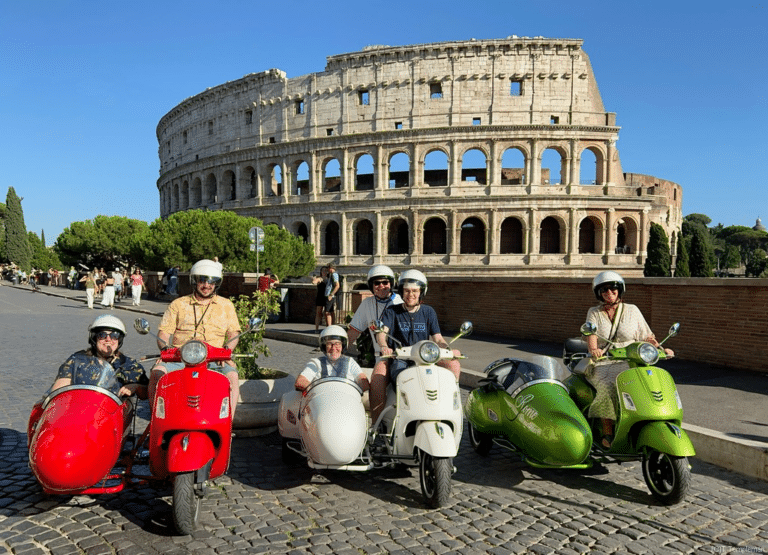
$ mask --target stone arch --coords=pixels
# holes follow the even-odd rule
[[[201,179],[198,176],[193,179],[190,195],[190,201],[189,206],[193,208],[197,208],[204,204],[203,201],[203,188]]]
[[[374,190],[375,170],[374,157],[368,153],[363,153],[358,155],[355,161],[354,181],[355,185],[355,190],[359,191]]]
[[[291,181],[294,185],[293,194],[300,195],[308,195],[310,191],[309,163],[304,159],[295,161],[292,165],[292,177]]]
[[[633,254],[640,251],[639,238],[639,227],[636,221],[631,216],[624,216],[616,222],[615,228],[616,248],[616,253],[629,254]]]
[[[337,256],[340,254],[340,225],[335,221],[328,221],[323,227],[322,246],[323,248],[322,255]]]
[[[563,252],[563,233],[564,227],[559,219],[553,216],[548,216],[543,218],[540,224],[540,237],[539,254],[558,254]]]
[[[341,166],[338,160],[332,156],[323,161],[321,168],[322,168],[322,174],[323,192],[339,192],[341,189]]]
[[[241,169],[241,179],[240,194],[245,196],[245,198],[255,198],[257,195],[257,174],[255,169],[251,164]]]
[[[605,157],[603,152],[598,148],[594,146],[589,146],[581,150],[579,164],[579,178],[578,183],[582,185],[599,185],[604,183],[603,173],[604,161]]]
[[[236,180],[235,173],[231,170],[226,170],[222,176],[222,200],[236,200],[237,196]]]
[[[387,226],[387,254],[394,255],[408,254],[410,251],[410,239],[409,226],[406,220],[400,217],[391,219]]]
[[[444,187],[448,186],[449,170],[449,157],[446,151],[439,147],[430,149],[424,156],[424,162],[423,183],[428,186],[435,187]]]
[[[410,187],[410,157],[408,153],[403,151],[395,151],[389,156],[388,165],[388,189]]]
[[[581,220],[579,224],[578,251],[579,254],[599,254],[603,252],[603,225],[601,220],[594,216],[588,216]]]
[[[306,222],[301,220],[298,220],[291,223],[287,229],[294,235],[302,238],[306,242],[310,242],[309,228]]]
[[[566,151],[558,145],[551,145],[543,149],[540,162],[541,180],[542,185],[548,185],[565,184],[567,173],[567,163],[568,155]]]
[[[527,160],[527,154],[520,146],[512,146],[504,150],[501,160],[501,185],[521,185],[526,183],[529,178],[526,174]]]
[[[422,254],[447,254],[447,224],[441,217],[431,217],[424,222],[423,227],[423,249]]]
[[[474,182],[483,185],[488,184],[488,159],[487,154],[483,148],[477,146],[466,149],[462,155],[461,162],[461,182],[467,181]]]
[[[361,219],[354,224],[353,254],[358,255],[373,255],[374,234],[373,227],[369,219]]]
[[[500,254],[524,254],[524,228],[523,221],[517,217],[506,217],[503,221],[500,227]]]
[[[478,217],[469,217],[464,220],[461,225],[460,236],[460,254],[487,254],[486,243],[486,227],[484,222]]]
[[[171,211],[175,211],[179,210],[179,187],[180,187],[178,183],[172,182],[170,187],[171,191],[171,200],[170,207]]]
[[[283,174],[281,165],[278,163],[271,163],[267,166],[268,172],[268,176],[265,182],[265,196],[270,197],[278,196],[282,195],[283,183]]]
[[[213,173],[209,173],[206,178],[205,191],[205,195],[202,203],[206,205],[216,203],[218,197],[217,190],[217,182],[216,177]]]
[[[181,187],[180,204],[180,209],[188,209],[190,206],[190,199],[189,197],[190,193],[189,188],[189,184],[188,180],[184,180]]]

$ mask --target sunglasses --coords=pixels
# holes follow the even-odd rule
[[[220,282],[220,278],[216,277],[206,276],[197,276],[196,279],[196,283],[214,284],[214,285],[219,283]]]
[[[600,289],[600,294],[602,294],[608,291],[613,291],[615,292],[619,290],[618,286],[614,285],[607,285],[609,286],[605,286]]]
[[[375,280],[374,282],[373,280],[373,285],[376,286],[389,285],[391,281],[387,280]]]
[[[97,339],[100,340],[112,339],[118,341],[119,341],[122,334],[116,331],[101,331],[97,333]]]

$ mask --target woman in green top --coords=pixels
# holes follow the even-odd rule
[[[85,284],[86,293],[88,306],[91,310],[93,307],[96,283],[92,272],[90,272],[78,281],[86,283]]]

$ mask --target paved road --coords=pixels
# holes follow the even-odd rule
[[[172,533],[169,488],[139,487],[116,494],[93,497],[44,496],[28,468],[25,428],[30,407],[48,387],[62,359],[86,343],[86,327],[101,310],[90,311],[81,303],[0,286],[0,327],[2,334],[0,365],[0,529],[0,551],[21,554],[54,553],[58,554],[293,553],[468,553],[685,553],[768,552],[768,485],[693,459],[693,487],[686,501],[674,507],[659,506],[647,492],[638,463],[615,465],[589,472],[539,471],[522,466],[512,455],[496,450],[486,459],[474,454],[465,436],[455,464],[453,503],[440,511],[424,509],[416,472],[391,470],[366,473],[312,472],[302,465],[284,466],[277,435],[234,439],[229,475],[215,480],[203,505],[201,530],[191,536],[176,536]],[[310,347],[270,341],[274,359],[283,367],[297,367],[311,355]],[[154,353],[153,340],[129,333],[124,346],[128,355]],[[130,322],[129,314],[116,309],[115,313]]]

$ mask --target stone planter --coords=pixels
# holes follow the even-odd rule
[[[281,398],[284,393],[292,391],[294,387],[295,377],[284,372],[282,377],[267,379],[239,380],[240,388],[240,398],[237,405],[233,422],[233,432],[240,437],[248,437],[272,433],[277,430],[278,411]]]

